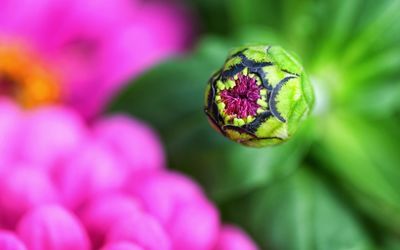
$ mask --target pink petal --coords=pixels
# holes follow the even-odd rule
[[[41,206],[29,212],[22,218],[17,227],[17,231],[19,236],[26,245],[29,250],[89,250],[90,246],[88,238],[83,228],[75,217],[67,211],[61,207],[55,206]]]
[[[171,249],[170,241],[167,235],[164,230],[156,219],[150,215],[143,213],[138,213],[130,215],[131,216],[120,222],[111,228],[108,238],[110,242],[129,241],[138,245],[142,247],[147,250],[166,250]]]
[[[108,80],[112,83],[125,83],[128,77],[142,71],[151,65],[181,51],[186,47],[190,34],[188,17],[180,10],[174,6],[158,3],[148,4],[143,4],[137,12],[133,21],[121,29],[121,32],[112,37],[109,44],[105,49],[104,60],[104,65],[105,69],[111,69]],[[112,63],[117,57],[118,65]]]
[[[101,250],[145,250],[145,249],[135,244],[128,242],[118,242],[114,243],[110,243],[100,249]]]
[[[59,107],[49,107],[45,108],[37,109],[27,115],[20,137],[19,158],[24,161],[33,163],[48,169],[51,168],[59,162],[63,160],[77,148],[87,135],[87,130],[80,117],[75,113],[65,108]]]
[[[14,153],[19,141],[17,137],[18,133],[18,129],[21,119],[21,112],[17,106],[12,102],[6,99],[1,98],[0,101],[0,174],[3,167],[4,168],[8,161],[13,160]]]
[[[105,237],[109,229],[121,221],[125,220],[131,216],[138,213],[141,209],[141,204],[133,198],[123,194],[112,194],[104,196],[100,196],[92,200],[84,209],[80,217],[82,221],[88,231],[93,243],[95,248],[102,245]]]
[[[190,179],[182,175],[172,172],[155,172],[133,175],[128,188],[130,192],[143,202],[145,209],[157,218],[162,224],[171,237],[174,249],[207,249],[213,245],[219,228],[219,218],[217,210],[207,201],[199,187]]]
[[[113,150],[118,157],[126,162],[127,167],[132,171],[147,169],[158,169],[164,167],[165,163],[163,150],[158,138],[152,130],[148,126],[141,122],[122,115],[118,115],[104,119],[96,124],[94,128],[94,132],[98,140],[109,146],[111,150]]]
[[[119,161],[114,154],[102,145],[95,142],[87,142],[75,151],[73,155],[62,164],[56,167],[54,171],[54,178],[57,186],[60,190],[64,203],[70,208],[75,209],[82,205],[86,201],[93,196],[100,195],[116,190],[122,186],[124,179],[124,172],[120,165]]]
[[[26,248],[24,245],[17,237],[13,232],[11,232],[0,230],[0,249],[3,250],[26,250]]]
[[[189,203],[203,198],[203,194],[200,188],[192,181],[188,178],[180,174],[173,172],[159,171],[150,172],[132,175],[129,181],[130,181],[128,185],[129,192],[142,201],[145,208],[148,211],[164,224],[168,223],[172,217],[176,209],[180,204]]]
[[[45,37],[52,33],[50,27],[55,27],[56,19],[61,20],[62,15],[68,6],[66,1],[40,0],[21,0],[17,1],[9,0],[2,0],[0,4],[0,28],[4,37],[4,35],[18,39],[23,39],[35,44],[43,42]]]
[[[184,250],[188,249],[195,250],[202,250],[211,249],[214,245],[217,239],[217,235],[219,230],[219,219],[218,212],[214,206],[208,202],[203,200],[199,200],[196,202],[184,204],[178,207],[166,227],[166,229],[170,236],[173,244],[173,249],[180,250]]]
[[[215,250],[257,250],[258,248],[256,245],[248,235],[240,229],[234,226],[228,225],[224,225],[226,226],[223,226],[220,232],[217,244],[215,248]]]
[[[36,168],[30,167],[22,167],[14,165],[13,167],[8,169],[7,172],[0,175],[0,220],[2,220],[4,224],[10,227],[13,227],[22,214],[30,209],[39,205],[53,203],[57,202],[58,198],[58,193],[46,174]]]

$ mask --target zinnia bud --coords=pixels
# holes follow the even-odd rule
[[[212,125],[225,136],[232,140],[248,146],[259,147],[274,145],[286,141],[295,133],[301,122],[309,112],[313,103],[313,93],[312,88],[303,68],[293,56],[278,46],[253,46],[236,49],[232,52],[221,69],[213,75],[206,88],[205,111]]]

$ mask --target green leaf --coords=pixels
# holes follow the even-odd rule
[[[352,110],[352,111],[367,117],[373,117],[379,119],[388,119],[393,118],[393,114],[400,113],[400,84],[395,82],[390,82],[382,81],[381,84],[366,87],[352,94],[353,101],[347,104],[347,108]]]
[[[295,168],[302,155],[307,151],[312,139],[311,132],[312,123],[310,122],[303,127],[293,139],[283,145],[278,147],[259,149],[247,148],[229,141],[211,128],[204,113],[204,95],[206,84],[213,71],[221,67],[230,47],[225,43],[215,39],[208,39],[194,55],[167,62],[155,68],[142,76],[126,89],[116,98],[111,106],[110,111],[115,112],[126,112],[146,121],[156,128],[159,132],[166,147],[170,166],[188,173],[198,179],[214,200],[223,201],[241,193],[245,193],[256,187],[272,180],[286,176]]]
[[[388,235],[390,236],[386,236],[384,240],[382,249],[385,250],[399,250],[400,248],[400,238],[398,238]]]
[[[251,194],[225,204],[223,208],[228,215],[226,218],[244,226],[255,238],[260,244],[263,249],[276,250],[286,249],[295,250],[361,250],[374,249],[367,235],[358,221],[349,209],[319,176],[314,175],[307,169],[301,168],[288,178],[282,181],[266,186]]]
[[[337,114],[326,117],[321,128],[320,143],[314,147],[314,153],[322,162],[321,166],[329,173],[336,178],[338,183],[348,192],[354,205],[376,222],[389,229],[400,236],[400,171],[399,164],[400,160],[399,147],[400,136],[398,128],[398,124],[382,120],[362,119],[361,118],[350,114],[336,113]]]

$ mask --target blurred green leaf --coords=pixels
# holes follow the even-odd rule
[[[322,162],[321,166],[329,173],[337,178],[337,182],[350,194],[351,199],[360,210],[378,223],[400,235],[400,170],[399,165],[400,161],[399,146],[400,136],[397,124],[386,121],[380,121],[364,119],[349,114],[339,113],[325,118],[321,130],[320,143],[315,146],[313,151]]]
[[[255,238],[261,245],[262,249],[277,250],[285,249],[296,250],[361,250],[374,249],[367,234],[349,209],[329,187],[319,177],[312,174],[306,168],[301,168],[288,178],[282,181],[273,183],[260,189],[245,197],[224,204],[223,208],[228,215],[227,219],[243,225]]]
[[[400,250],[400,238],[398,238],[388,235],[390,236],[385,236],[382,249],[385,250]]]
[[[146,121],[156,128],[165,143],[171,167],[179,169],[194,176],[203,184],[212,198],[218,201],[222,201],[237,195],[245,193],[258,186],[287,175],[294,169],[303,154],[307,151],[312,139],[311,130],[312,122],[306,124],[303,128],[290,142],[278,147],[259,149],[247,148],[228,140],[211,128],[204,113],[204,93],[206,84],[213,71],[221,66],[228,52],[229,45],[218,40],[208,39],[195,55],[170,61],[153,69],[138,79],[124,91],[112,104],[110,110],[114,112],[126,112]]]
[[[389,119],[393,118],[393,115],[400,112],[400,84],[395,82],[383,82],[376,86],[369,86],[362,89],[354,93],[352,97],[354,101],[348,104],[348,108],[355,112],[360,114],[364,116],[372,116],[378,119]]]

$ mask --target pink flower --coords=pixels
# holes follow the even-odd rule
[[[11,122],[0,124],[0,138],[6,135],[8,141],[0,141],[0,158],[6,155],[0,166],[0,228],[10,230],[6,235],[0,231],[0,246],[9,244],[12,249],[47,250],[87,249],[122,250],[154,249],[159,250],[233,250],[237,249],[250,250],[257,249],[253,242],[239,229],[222,225],[217,209],[206,196],[198,184],[186,176],[165,168],[165,161],[161,146],[154,132],[143,123],[121,115],[108,117],[89,126],[73,111],[67,108],[47,107],[30,111],[21,110],[15,105],[9,102],[0,100],[0,110],[6,111],[1,116]],[[9,143],[10,148],[5,147],[1,143]]]
[[[111,96],[131,77],[163,59],[184,49],[189,37],[188,20],[182,11],[167,3],[154,3],[135,0],[101,0],[91,1],[69,0],[1,0],[0,5],[0,67],[0,94],[10,95],[23,105],[29,107],[60,101],[75,108],[85,115],[90,116],[97,113]]]

